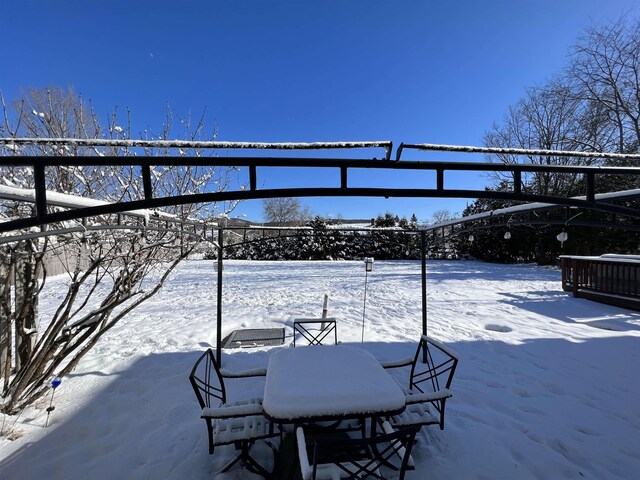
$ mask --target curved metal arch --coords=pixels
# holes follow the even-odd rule
[[[195,142],[187,148],[225,148],[290,150],[364,148],[385,148],[385,160],[332,158],[282,158],[247,156],[237,157],[167,156],[125,156],[22,156],[0,157],[0,165],[27,166],[33,169],[36,216],[0,223],[0,232],[98,215],[192,203],[201,203],[285,197],[353,197],[442,198],[486,198],[532,202],[543,202],[556,205],[578,207],[640,218],[640,210],[596,200],[595,186],[598,176],[612,174],[640,177],[640,167],[602,167],[569,165],[505,164],[474,162],[459,162],[390,160],[391,142],[336,142],[305,144],[273,144],[242,142]],[[138,169],[142,177],[143,199],[121,203],[91,206],[60,212],[47,213],[46,166],[78,166],[82,165],[107,166],[128,166]],[[159,165],[249,168],[249,190],[202,193],[155,198],[151,180],[153,167]],[[257,189],[257,168],[282,167],[336,169],[339,173],[339,187],[311,188]],[[358,169],[366,169],[414,171],[430,171],[435,173],[435,188],[353,188],[348,185],[348,172]],[[522,181],[523,175],[537,172],[579,175],[584,177],[585,198],[570,198],[559,196],[527,194],[523,192]],[[637,160],[638,155],[604,153],[492,148],[425,144],[413,145],[400,144],[397,154],[399,160],[403,148],[447,152],[457,152],[526,155],[547,155],[582,158],[609,158]],[[445,172],[506,172],[513,176],[512,190],[507,192],[445,188]],[[178,141],[43,139],[0,139],[0,144],[35,143],[49,145],[71,144],[103,147],[124,143],[133,147],[149,146],[171,148],[187,145]]]
[[[132,210],[155,208],[193,203],[202,203],[257,199],[296,197],[372,197],[391,198],[479,198],[549,203],[561,206],[576,207],[624,215],[634,218],[640,218],[640,210],[612,204],[578,199],[508,192],[497,192],[481,190],[458,190],[442,191],[435,189],[411,189],[365,188],[300,188],[296,189],[278,189],[247,191],[215,192],[139,200],[49,213],[39,216],[18,219],[0,223],[0,233],[19,229],[94,216],[121,213]]]

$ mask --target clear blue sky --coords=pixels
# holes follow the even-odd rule
[[[541,83],[567,65],[568,50],[586,26],[618,18],[623,13],[639,14],[638,0],[583,0],[391,1],[269,1],[265,0],[189,1],[73,1],[55,2],[6,0],[1,8],[0,87],[6,98],[14,98],[28,86],[70,85],[92,101],[104,120],[113,107],[131,108],[136,129],[161,126],[167,103],[178,113],[208,111],[210,124],[218,125],[220,141],[309,141],[390,140],[394,142],[481,145],[483,134],[527,88]],[[388,210],[403,215],[416,214],[420,220],[428,219],[434,210],[462,211],[468,200],[339,199],[302,199],[316,214],[366,219]],[[336,185],[338,174],[325,183],[322,177],[285,171],[258,179],[263,186]],[[261,202],[248,202],[235,211],[257,221],[261,218]],[[352,182],[377,186],[405,181],[394,176],[359,179]],[[468,176],[451,179],[452,184],[485,184],[487,179]]]

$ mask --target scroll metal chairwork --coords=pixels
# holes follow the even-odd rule
[[[444,421],[446,400],[452,396],[450,389],[458,362],[458,356],[452,349],[433,339],[423,334],[414,357],[404,361],[383,363],[384,368],[397,368],[411,365],[409,388],[406,392],[406,409],[400,414],[392,416],[388,419],[388,426],[383,426],[389,432],[389,425],[394,428],[410,425],[439,425],[440,429],[444,430]]]
[[[266,469],[250,456],[249,451],[256,440],[279,436],[280,432],[264,416],[262,406],[262,399],[258,398],[235,402],[227,402],[224,378],[246,378],[266,375],[266,369],[259,369],[238,373],[232,373],[220,370],[215,360],[212,349],[207,349],[199,358],[195,364],[189,377],[191,383],[202,411],[200,416],[206,421],[209,444],[209,453],[213,454],[216,446],[232,444],[241,452],[222,468],[220,472],[226,472],[239,461],[250,471],[266,478],[272,476]]]
[[[303,480],[314,480],[344,478],[351,479],[369,478],[376,479],[385,479],[383,468],[390,466],[398,472],[399,479],[403,480],[410,463],[410,455],[419,426],[408,426],[388,434],[384,434],[367,438],[324,437],[316,439],[308,446],[305,431],[302,427],[297,427],[296,434],[301,471]],[[391,459],[400,458],[400,465],[396,467]]]
[[[325,343],[332,332],[334,344],[338,344],[337,329],[335,318],[323,318],[321,319],[295,319],[293,325],[293,345],[295,348],[297,334],[300,334],[301,340],[305,341],[307,345],[323,345],[323,341]]]

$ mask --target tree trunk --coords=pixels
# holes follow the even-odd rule
[[[11,364],[12,360],[11,351],[11,299],[10,295],[11,289],[11,269],[12,265],[11,258],[11,253],[9,249],[4,252],[0,253],[0,378],[4,379],[5,387],[11,374]]]
[[[15,273],[15,332],[16,354],[16,370],[20,369],[22,365],[28,362],[34,349],[37,337],[36,332],[37,325],[36,320],[38,296],[37,291],[37,278],[35,278],[35,255],[28,247],[16,252]]]
[[[544,265],[546,261],[545,256],[543,235],[541,231],[537,231],[537,238],[535,250],[536,254],[537,262],[538,265]]]

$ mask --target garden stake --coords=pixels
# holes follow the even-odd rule
[[[50,404],[46,411],[47,411],[47,416],[45,424],[45,429],[48,425],[48,423],[50,415],[53,410],[55,410],[55,406],[52,405],[53,400],[55,392],[55,389],[59,386],[61,382],[61,378],[57,376],[51,381],[52,391],[52,393],[50,401]]]
[[[372,271],[374,259],[371,257],[365,257],[365,284],[364,293],[363,310],[362,333],[361,343],[363,343],[364,339],[365,318],[366,304],[367,286],[368,272]]]

